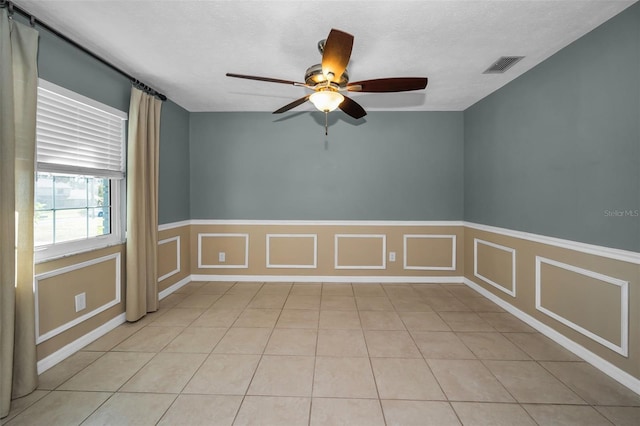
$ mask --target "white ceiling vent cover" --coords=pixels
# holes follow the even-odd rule
[[[483,72],[484,74],[503,73],[509,69],[522,59],[525,57],[523,56],[503,56],[496,61],[487,69]]]

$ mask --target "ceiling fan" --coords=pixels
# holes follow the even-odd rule
[[[425,89],[428,81],[427,77],[401,77],[366,80],[350,83],[347,68],[350,59],[354,37],[350,34],[333,28],[326,39],[318,42],[318,49],[322,55],[321,64],[313,65],[306,70],[304,83],[273,78],[239,74],[227,73],[225,76],[291,85],[313,89],[313,93],[298,99],[273,112],[275,114],[283,113],[304,103],[308,100],[312,102],[317,109],[325,113],[325,118],[329,112],[339,108],[353,118],[360,119],[366,115],[364,108],[352,99],[339,92],[366,92],[375,93],[411,91]],[[327,123],[325,119],[325,134],[327,133]]]

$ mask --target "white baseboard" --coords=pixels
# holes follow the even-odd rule
[[[320,282],[343,283],[351,282],[362,283],[458,283],[460,284],[464,282],[464,277],[458,276],[387,276],[322,276],[300,275],[283,276],[281,275],[214,275],[194,274],[189,277],[193,281],[229,281],[252,282]]]
[[[470,280],[464,277],[464,283],[468,286],[492,301],[507,311],[537,330],[563,347],[597,368],[621,384],[640,395],[640,379],[636,378],[628,373],[568,338],[557,331],[517,308]]]
[[[193,281],[192,276],[187,276],[181,280],[162,291],[160,291],[158,296],[160,301],[166,297],[179,289],[190,282]]]
[[[38,374],[41,374],[47,370],[75,353],[81,349],[104,335],[126,321],[125,317],[125,313],[123,313],[103,324],[97,328],[79,338],[63,347],[50,355],[37,362],[37,370]]]

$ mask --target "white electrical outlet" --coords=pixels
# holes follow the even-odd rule
[[[86,293],[83,292],[75,296],[75,311],[78,312],[84,310],[86,307]]]
[[[221,262],[221,263],[226,261],[226,257],[225,252],[219,252],[219,262]]]
[[[396,258],[396,252],[391,251],[390,253],[389,251],[389,261],[391,262],[395,262]]]

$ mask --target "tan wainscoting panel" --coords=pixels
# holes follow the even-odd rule
[[[181,266],[181,241],[180,236],[175,236],[158,241],[158,260],[157,264],[158,274],[158,282],[161,282],[170,277],[180,272]]]
[[[87,315],[93,316],[101,310],[105,310],[119,303],[121,299],[120,290],[120,276],[122,264],[120,253],[116,253],[48,272],[35,276],[37,300],[37,339],[38,343],[64,331],[73,325],[73,321],[84,320]],[[75,313],[75,296],[85,294],[86,307]],[[94,285],[97,277],[112,284],[102,286]]]
[[[198,233],[198,268],[248,268],[249,260],[249,234],[245,233]],[[220,253],[224,253],[224,262],[220,258]]]
[[[403,236],[415,234],[422,235],[455,235],[457,241],[463,241],[463,227],[458,225],[401,225],[283,224],[193,224],[191,228],[191,273],[199,275],[253,275],[312,276],[317,277],[332,276],[448,277],[461,277],[463,273],[463,248],[461,244],[456,244],[455,270],[409,270],[403,268]],[[289,235],[316,235],[317,259],[315,268],[299,267],[299,265],[312,265],[313,238],[309,237],[295,238],[269,238],[269,260],[270,264],[290,266],[267,267],[267,235]],[[248,267],[244,267],[246,246],[242,237],[232,237],[227,240],[228,234],[248,236]],[[226,255],[226,265],[241,265],[236,267],[219,267],[218,254],[222,250]],[[446,262],[438,258],[434,262],[451,265],[451,249],[449,245]],[[421,248],[416,248],[415,257],[422,259],[430,257],[420,253]],[[387,261],[390,250],[396,253],[396,261]],[[200,237],[206,234],[220,234],[219,238]],[[201,262],[197,261],[200,249]],[[197,247],[200,239],[202,248]]]
[[[124,312],[124,276],[125,272],[124,246],[120,245],[37,264],[35,268],[36,289],[37,356],[39,361],[90,332]],[[86,309],[75,313],[75,296],[81,293],[86,293]]]
[[[515,249],[487,241],[475,238],[474,241],[474,276],[480,279],[511,296],[516,297],[516,253]]]
[[[267,268],[289,268],[312,269],[317,268],[317,234],[266,234],[266,264]]]
[[[405,234],[403,237],[404,269],[416,270],[452,271],[456,270],[456,252],[457,240],[456,235],[439,235],[417,234]]]
[[[160,230],[158,234],[158,288],[159,292],[163,291],[187,277],[191,274],[191,246],[190,242],[191,236],[190,225]]]
[[[369,235],[359,234],[335,234],[335,269],[386,269],[386,235],[382,234],[373,234]]]
[[[615,351],[626,356],[628,349],[627,341],[628,331],[628,282],[592,271],[537,256],[536,261],[536,309]]]
[[[465,226],[464,237],[465,252],[472,254],[476,238],[516,250],[516,274],[517,290],[516,297],[512,297],[474,275],[474,256],[465,256],[465,277],[498,298],[503,300],[599,357],[636,378],[640,378],[640,264],[608,256],[608,248],[593,246],[584,248],[579,244],[557,239],[562,245],[508,235],[508,230],[495,232]],[[493,260],[501,265],[502,275],[492,275],[481,266],[488,261],[479,250],[479,273],[489,275],[495,282],[508,282],[509,253],[505,252],[501,261]],[[624,356],[625,336],[627,341],[628,354]],[[625,286],[628,292],[626,303],[623,295]],[[504,252],[494,249],[495,256]],[[624,313],[627,309],[627,321]],[[628,330],[624,330],[628,322]]]

